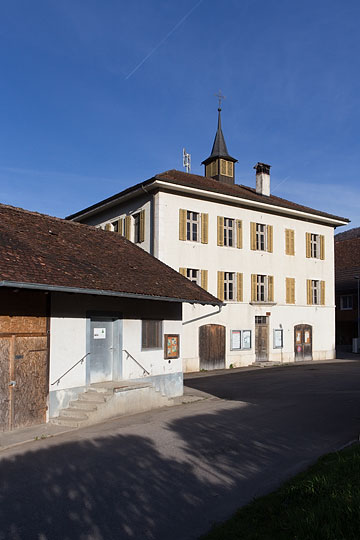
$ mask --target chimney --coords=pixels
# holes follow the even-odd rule
[[[270,165],[262,163],[257,163],[254,167],[256,170],[256,193],[267,196],[270,196]]]

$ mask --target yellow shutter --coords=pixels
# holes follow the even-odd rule
[[[237,300],[238,302],[242,302],[243,300],[243,273],[237,273]]]
[[[219,246],[223,246],[224,244],[224,217],[220,216],[218,216],[217,219],[217,245]]]
[[[112,224],[108,223],[105,225],[105,230],[109,231],[112,230],[111,225]]]
[[[252,274],[251,277],[251,300],[252,302],[256,302],[257,300],[257,276],[256,274]]]
[[[290,229],[285,229],[285,253],[288,255],[293,255],[295,254],[294,235],[295,231]]]
[[[201,216],[201,243],[206,244],[208,243],[208,214],[206,213],[202,213]]]
[[[274,300],[274,277],[272,276],[268,276],[268,300],[269,302],[273,302]]]
[[[251,222],[250,225],[250,246],[251,250],[256,250],[256,224],[255,222]]]
[[[311,233],[306,233],[306,257],[309,258],[311,257]]]
[[[184,276],[186,277],[187,275],[186,268],[180,267],[179,269],[179,273]]]
[[[139,242],[144,242],[145,238],[145,210],[141,210],[140,213],[140,225],[139,238]]]
[[[273,226],[269,225],[267,225],[267,251],[272,253],[273,251]]]
[[[323,260],[325,259],[325,239],[324,235],[320,235],[320,259]]]
[[[312,303],[312,280],[307,279],[307,305],[311,305]]]
[[[217,274],[218,278],[217,289],[217,297],[221,300],[223,301],[224,299],[224,272],[220,271],[218,271]]]
[[[234,173],[234,166],[233,162],[229,162],[231,161],[227,162],[227,172],[228,176],[233,177]]]
[[[286,303],[289,304],[295,304],[295,278],[286,278]]]
[[[321,305],[325,305],[325,281],[321,281],[320,283],[321,287]]]
[[[295,255],[295,232],[294,230],[290,230],[290,255]]]
[[[208,270],[201,270],[201,287],[206,290],[208,289]]]
[[[120,234],[123,234],[123,221],[120,217],[117,221],[118,225],[118,231],[116,231]]]
[[[242,238],[242,221],[240,220],[236,220],[236,232],[237,236],[236,238],[237,244],[237,248],[242,249],[243,245]]]
[[[184,241],[186,240],[186,225],[187,211],[184,209],[179,209],[179,240]]]
[[[131,234],[131,216],[126,216],[125,219],[124,235],[126,238],[126,239],[130,240]]]

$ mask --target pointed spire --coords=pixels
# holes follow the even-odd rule
[[[214,141],[210,158],[225,157],[231,157],[228,153],[224,137],[221,126],[221,109],[219,106],[218,111],[218,123],[217,130]]]

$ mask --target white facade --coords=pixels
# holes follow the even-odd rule
[[[129,200],[122,204],[120,193],[117,204],[105,211],[101,211],[81,220],[96,225],[104,226],[114,218],[135,214],[143,209],[145,213],[145,239],[139,245],[176,270],[185,269],[207,271],[207,290],[216,297],[219,293],[219,272],[233,273],[235,291],[233,300],[227,301],[220,311],[216,308],[185,304],[183,311],[183,327],[182,354],[184,371],[195,371],[201,369],[199,358],[199,328],[204,325],[215,324],[224,326],[226,339],[225,367],[235,367],[248,365],[259,359],[255,317],[265,317],[267,330],[265,359],[270,361],[289,362],[294,361],[296,346],[295,327],[302,325],[310,326],[311,357],[315,360],[333,359],[335,355],[334,254],[334,227],[343,223],[329,217],[309,213],[302,209],[278,207],[268,204],[266,195],[262,202],[242,199],[222,193],[209,192],[185,186],[173,185],[155,180],[154,184],[158,188],[152,196],[150,188],[148,198]],[[201,214],[207,215],[207,243],[202,243],[200,229],[197,240],[180,240],[180,210],[196,213],[201,228]],[[218,217],[241,221],[241,248],[237,247],[236,237],[232,247],[218,245]],[[251,224],[264,225],[265,237],[269,225],[271,229],[271,250],[251,249]],[[253,299],[252,280],[254,276],[271,276],[273,291],[272,298],[259,301]],[[249,349],[233,349],[231,341],[231,331],[250,331],[251,345]],[[315,235],[319,244],[315,255],[307,253],[307,244],[310,240],[310,235]],[[286,230],[292,230],[294,251],[291,255],[286,253]],[[287,281],[290,277],[294,286],[292,304],[286,296]],[[236,293],[236,274],[241,274],[242,292],[240,301]],[[308,298],[310,281],[317,291],[317,297]],[[282,333],[282,344],[275,337],[275,330],[278,338]]]

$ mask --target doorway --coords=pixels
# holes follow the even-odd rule
[[[119,379],[119,360],[120,356],[119,352],[119,337],[118,320],[110,317],[98,317],[92,316],[90,320],[90,353],[88,375],[87,373],[88,384],[101,383]]]
[[[312,326],[304,324],[301,324],[294,327],[294,343],[295,361],[299,361],[312,360]]]
[[[256,356],[255,361],[258,362],[268,361],[268,352],[269,330],[268,316],[255,316],[255,354]]]
[[[207,324],[209,325],[204,325],[199,328],[199,353],[200,365],[199,363],[200,370],[206,370],[225,369],[225,326],[214,324]]]

